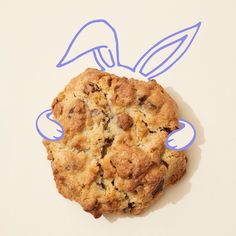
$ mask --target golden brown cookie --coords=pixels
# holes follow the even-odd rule
[[[54,100],[52,105],[53,115],[63,126],[65,133],[63,140],[54,142],[44,141],[52,168],[58,191],[65,197],[80,203],[85,211],[92,213],[97,219],[104,213],[124,213],[139,214],[160,194],[167,185],[175,183],[185,173],[187,160],[185,153],[181,152],[168,150],[165,146],[167,135],[178,127],[178,119],[177,106],[174,101],[155,80],[147,82],[117,76],[94,69],[88,69],[72,80]]]

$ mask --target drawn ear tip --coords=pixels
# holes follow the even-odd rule
[[[62,58],[56,65],[57,68],[59,68],[64,66],[68,63],[64,62],[64,59]]]
[[[198,23],[193,26],[197,28],[199,29],[202,23],[200,20]]]
[[[57,69],[58,68],[62,67],[62,64],[63,60],[61,59],[56,65]]]

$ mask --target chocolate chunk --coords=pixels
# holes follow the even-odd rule
[[[168,133],[168,134],[172,132],[172,130],[170,128],[166,127],[162,128],[161,127],[161,131],[164,131]]]
[[[108,82],[108,86],[111,87],[112,83],[112,78],[111,78],[106,82]]]
[[[144,103],[148,96],[146,95],[143,96],[138,98],[140,106],[141,105]]]
[[[161,160],[160,164],[166,166],[167,170],[169,166],[169,165],[166,161],[162,160]]]
[[[101,158],[103,158],[107,153],[107,148],[111,146],[113,142],[114,138],[106,138],[104,144],[102,148],[101,154]]]
[[[74,107],[69,110],[69,114],[73,113],[74,111]]]
[[[159,193],[163,190],[164,180],[163,178],[156,187],[155,189],[152,193],[153,197],[154,196]]]
[[[97,84],[90,82],[86,84],[84,88],[84,93],[88,95],[88,94],[101,91],[101,89]]]
[[[117,118],[118,122],[118,126],[124,130],[126,130],[130,128],[131,126],[132,128],[133,122],[132,116],[131,118],[127,113],[122,113],[118,115]]]
[[[149,130],[149,133],[156,133],[156,131]]]
[[[105,118],[107,119],[103,119],[104,123],[104,130],[107,130],[108,126],[110,122],[110,118],[108,117]]]
[[[58,105],[59,101],[57,98],[55,98],[52,104],[52,108],[53,110],[56,105],[57,103]]]

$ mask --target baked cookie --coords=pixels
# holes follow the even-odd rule
[[[155,80],[147,82],[117,76],[94,69],[88,69],[72,80],[54,100],[52,104],[53,116],[60,122],[64,129],[64,138],[59,141],[53,142],[44,140],[58,190],[65,197],[80,203],[84,210],[93,214],[96,219],[104,213],[124,213],[139,214],[162,192],[165,187],[176,182],[185,173],[187,160],[185,152],[168,150],[165,146],[165,141],[169,133],[178,128],[178,119],[177,106],[174,101]]]

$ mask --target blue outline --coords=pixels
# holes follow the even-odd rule
[[[69,64],[81,57],[89,53],[93,53],[94,58],[97,64],[100,68],[100,70],[104,71],[108,68],[111,68],[115,66],[125,68],[130,71],[135,72],[138,66],[141,65],[139,72],[140,74],[150,80],[160,75],[170,69],[186,52],[189,48],[193,41],[201,25],[201,21],[194,25],[185,29],[179,31],[166,37],[159,41],[151,47],[148,51],[143,54],[133,67],[126,65],[120,63],[119,56],[119,48],[118,37],[115,29],[106,20],[102,19],[97,19],[88,22],[76,33],[63,56],[56,66],[59,68]],[[112,55],[112,51],[108,47],[107,45],[99,45],[79,54],[75,57],[68,61],[65,60],[73,45],[82,31],[86,29],[85,28],[94,23],[102,23],[106,25],[111,31],[114,37],[115,43],[115,50],[116,56]],[[36,128],[39,134],[45,139],[52,141],[56,141],[62,139],[64,136],[64,130],[60,123],[50,118],[52,113],[52,109],[47,109],[39,114],[36,120]],[[188,36],[187,34],[178,39],[171,42],[159,48],[157,47],[165,41],[177,35],[192,29],[196,28],[195,32],[189,43],[185,49],[176,60],[170,64],[167,68],[156,74],[152,75],[156,71],[164,65],[165,65],[168,60],[175,55],[175,54],[181,47]],[[59,126],[62,130],[57,129],[58,132],[62,133],[61,137],[52,136],[56,139],[51,139],[45,136],[40,130],[38,126],[38,121],[41,116],[45,113],[50,111],[50,113],[46,115],[47,119],[53,122]],[[179,45],[176,48],[170,55],[157,66],[149,72],[145,73],[143,71],[146,65],[151,59],[155,55],[162,50],[178,42],[180,41]],[[179,119],[179,122],[183,121],[187,123],[192,127],[194,132],[194,136],[190,142],[187,145],[180,149],[176,149],[177,145],[173,147],[170,147],[167,142],[167,139],[169,142],[173,140],[168,140],[169,136],[183,129],[185,125],[180,123],[181,128],[176,130],[169,134],[166,140],[166,145],[169,149],[176,150],[182,150],[186,149],[191,146],[194,141],[196,137],[196,131],[192,124],[183,119]],[[101,48],[107,48],[112,64],[107,63],[106,59],[102,56]],[[149,58],[145,59],[146,55]]]
[[[100,68],[101,71],[105,71],[105,69],[102,65],[98,59],[97,53],[98,55],[98,50],[94,50],[93,52],[94,58],[96,62]]]
[[[56,141],[61,140],[64,136],[64,130],[61,124],[57,121],[50,118],[50,117],[52,114],[52,109],[48,109],[46,110],[45,110],[39,114],[36,120],[36,128],[41,137],[42,137],[47,140],[52,141]],[[54,136],[53,135],[54,139],[49,138],[43,134],[40,130],[38,126],[38,122],[39,118],[45,114],[45,113],[49,112],[51,113],[46,114],[47,119],[58,125],[61,129],[62,130],[56,129],[56,130],[62,134],[62,135],[58,137]]]
[[[67,49],[63,57],[56,66],[61,67],[66,65],[74,61],[88,53],[93,52],[94,58],[97,64],[103,72],[107,68],[111,68],[115,66],[125,68],[130,71],[135,72],[138,66],[142,64],[141,68],[139,69],[139,73],[143,76],[150,80],[162,74],[171,68],[186,52],[189,48],[193,41],[201,25],[201,22],[189,27],[179,31],[166,37],[159,41],[151,47],[148,51],[144,53],[133,67],[126,65],[120,63],[119,54],[119,46],[118,37],[116,31],[109,22],[103,19],[97,19],[88,22],[78,31],[72,40]],[[116,50],[115,51],[116,55],[114,56],[110,50],[107,45],[100,45],[90,49],[78,55],[72,59],[66,62],[64,62],[66,58],[74,43],[81,33],[85,28],[94,23],[102,23],[106,25],[111,31],[114,37]],[[179,39],[173,41],[159,48],[157,47],[165,41],[177,35],[190,30],[196,28],[194,35],[185,49],[171,64],[164,69],[158,73],[153,75],[152,74],[160,68],[165,65],[168,60],[175,55],[175,54],[181,47],[188,36],[187,33]],[[148,73],[144,73],[143,71],[146,65],[155,54],[177,42],[181,41],[177,48],[163,61],[157,66]],[[101,52],[101,48],[107,48],[113,65],[108,64]],[[144,57],[151,53],[147,59]],[[151,51],[156,50],[153,52]]]
[[[63,62],[68,54],[72,46],[77,38],[84,29],[90,25],[96,23],[103,23],[109,27],[107,28],[110,28],[113,34],[115,40],[116,50],[116,59],[118,67],[120,65],[119,60],[119,50],[118,37],[116,31],[106,20],[102,19],[96,19],[98,20],[93,20],[85,24],[76,34],[69,45],[66,51],[66,52],[62,58],[56,66],[59,67],[65,66],[66,65],[74,61],[89,52],[93,51],[102,47],[108,47],[105,45],[101,45],[88,50],[88,51],[85,52],[80,54],[74,58],[66,62]],[[105,62],[105,60],[102,55],[101,59],[102,58]],[[97,63],[97,60],[96,61]]]
[[[101,49],[100,47],[98,50],[97,50],[101,59],[105,65],[109,68],[111,68],[115,66],[115,62],[113,57],[112,54],[111,50],[108,48],[108,52],[111,60],[112,61],[112,65],[110,65],[105,61],[103,56],[102,55],[100,48]]]
[[[185,150],[191,146],[194,142],[196,138],[196,130],[194,126],[189,122],[183,119],[179,119],[180,128],[177,129],[172,132],[167,136],[166,141],[166,147],[171,150],[178,151]],[[173,138],[169,140],[167,139],[175,133],[181,131],[179,130],[183,130],[185,128],[185,124],[180,122],[184,122],[190,125],[193,131],[193,137],[188,143],[188,144],[181,148],[177,148],[177,145],[176,145],[173,147],[168,144],[169,141],[170,143],[173,139]]]
[[[166,37],[158,42],[153,46],[142,56],[141,57],[138,61],[134,67],[135,71],[137,67],[142,61],[146,56],[148,54],[155,48],[157,47],[163,42],[173,37],[186,31],[188,31],[194,28],[196,28],[196,30],[193,36],[185,50],[182,53],[178,58],[165,69],[157,74],[150,77],[149,76],[148,80],[154,79],[153,78],[158,76],[170,69],[186,52],[189,48],[193,41],[197,33],[198,32],[201,25],[201,22],[198,22],[198,23],[192,26],[185,29],[179,31]],[[164,61],[166,62],[175,54],[173,53],[172,52]],[[164,65],[166,63],[161,63],[161,65]],[[166,46],[172,45],[171,43]],[[144,77],[145,75],[140,72]],[[149,61],[151,58],[150,56]],[[146,60],[145,63],[147,63]],[[158,68],[159,70],[159,67]]]
[[[187,35],[185,35],[179,39],[176,40],[168,44],[163,46],[152,53],[146,60],[140,69],[139,72],[146,77],[147,77],[152,73],[158,69],[168,61],[178,50],[182,45],[186,39],[187,37]],[[142,72],[143,69],[150,59],[157,53],[163,49],[176,43],[178,42],[180,41],[179,45],[176,48],[161,64],[160,62],[160,65],[156,67],[152,70],[146,74]]]

